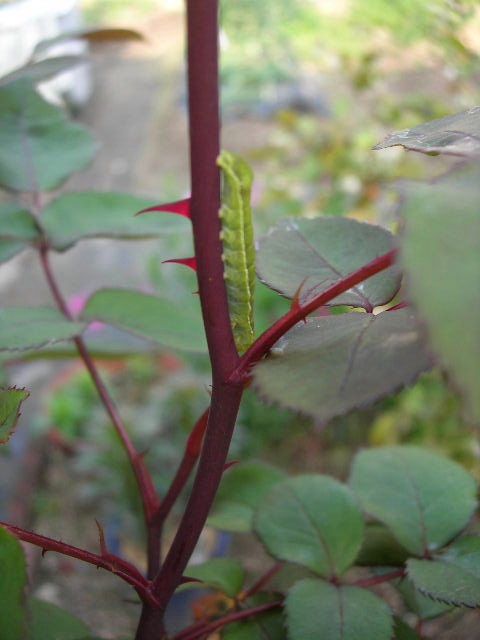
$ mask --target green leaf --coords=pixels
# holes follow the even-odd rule
[[[377,150],[399,145],[407,149],[424,153],[445,154],[468,157],[480,155],[480,107],[475,107],[466,111],[431,121],[412,128],[390,134],[384,141],[373,148]]]
[[[13,351],[37,348],[53,343],[66,340],[80,334],[86,326],[82,323],[69,321],[57,310],[49,308],[5,308],[0,310],[0,351]]]
[[[271,355],[256,366],[253,373],[256,387],[262,396],[282,406],[312,415],[322,421],[327,421],[335,416],[343,414],[355,408],[362,407],[413,382],[419,374],[431,366],[431,358],[425,348],[422,333],[411,310],[402,309],[376,315],[361,313],[352,313],[330,317],[308,318],[306,323],[300,323],[280,340],[271,351]]]
[[[24,624],[25,618],[23,604],[23,595],[27,580],[26,564],[22,547],[16,538],[0,526],[0,639],[5,640],[24,640]]]
[[[266,285],[292,299],[300,289],[300,304],[304,304],[343,278],[377,257],[393,249],[395,242],[394,237],[383,228],[346,218],[317,218],[313,220],[301,219],[283,221],[259,242],[257,257],[257,271],[260,278]],[[394,266],[371,278],[334,299],[329,305],[349,305],[369,310],[390,301],[399,289],[401,277],[398,267]]]
[[[90,630],[83,622],[66,611],[53,604],[36,599],[29,600],[29,633],[28,640],[83,640],[90,637]]]
[[[348,487],[326,476],[316,475],[304,475],[289,479],[275,486],[259,504],[256,511],[254,524],[255,530],[269,551],[277,558],[304,566],[324,577],[339,576],[352,565],[362,544],[364,527],[363,517]]]
[[[355,564],[362,566],[379,566],[390,567],[403,566],[409,557],[408,553],[398,542],[387,528],[377,523],[371,523],[366,526],[365,530],[364,541],[356,560]]]
[[[283,472],[266,464],[254,461],[240,463],[226,472],[222,480],[212,512],[208,520],[210,526],[226,531],[245,532],[251,531],[253,524],[253,515],[256,507],[262,499],[274,485],[283,480],[285,476]]]
[[[66,250],[81,239],[104,238],[129,239],[145,239],[158,237],[175,232],[190,232],[189,222],[179,216],[167,215],[145,215],[136,217],[135,213],[149,205],[151,201],[126,194],[105,192],[86,192],[82,193],[71,193],[60,196],[46,207],[42,216],[42,224],[53,247],[60,251]]]
[[[21,192],[46,191],[56,188],[68,178],[71,174],[84,168],[94,156],[95,146],[91,136],[84,127],[68,121],[63,111],[49,104],[38,95],[27,81],[19,81],[0,89],[0,185],[8,189]]]
[[[367,590],[350,586],[335,586],[322,580],[308,579],[300,582],[291,589],[286,600],[286,608],[289,640],[391,640],[393,623],[391,613],[387,605],[378,597]]]
[[[448,459],[420,448],[407,446],[397,446],[364,451],[358,454],[355,459],[350,482],[365,511],[387,526],[402,545],[412,553],[420,556],[443,546],[466,526],[476,507],[476,481],[462,467]]]
[[[407,564],[408,575],[418,590],[424,595],[447,604],[462,607],[480,607],[480,537],[470,536],[459,540],[452,545],[435,561],[410,559]]]
[[[24,389],[13,388],[6,389],[0,389],[0,444],[3,444],[7,442],[11,436],[14,430],[20,414],[20,408],[23,401],[29,396],[29,392]]]
[[[85,57],[76,55],[67,55],[63,56],[53,57],[35,62],[30,62],[23,66],[4,76],[0,77],[0,88],[19,80],[27,80],[33,83],[42,82],[79,64],[85,63],[87,59]]]
[[[273,610],[275,611],[269,611],[244,622],[235,623],[227,626],[222,633],[222,640],[286,640],[287,638],[283,616],[281,611]]]
[[[403,241],[403,260],[409,281],[409,294],[426,322],[431,342],[456,384],[464,394],[467,406],[475,419],[480,423],[480,305],[479,283],[480,279],[480,210],[478,206],[480,198],[480,166],[475,163],[447,176],[433,184],[413,184],[408,187],[403,213],[406,219],[406,225]]]
[[[7,261],[39,238],[39,232],[34,218],[31,213],[15,204],[6,204],[0,207],[0,263]]]
[[[452,607],[444,603],[432,599],[421,594],[414,586],[411,580],[406,577],[396,582],[395,586],[401,595],[407,608],[422,620],[429,620],[442,615],[450,611]]]
[[[127,289],[103,289],[95,293],[89,300],[82,314],[83,318],[88,321],[98,320],[117,327],[169,347],[191,351],[203,352],[207,350],[198,297],[193,294],[181,301],[175,301]]]
[[[394,619],[394,640],[421,640],[420,638],[413,629],[399,618],[395,616]]]
[[[185,572],[186,577],[194,578],[211,587],[227,595],[232,598],[236,596],[242,589],[245,577],[245,572],[241,564],[236,560],[229,558],[215,558],[199,565],[188,566]],[[198,586],[194,582],[191,586]]]

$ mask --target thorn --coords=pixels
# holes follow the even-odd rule
[[[230,468],[236,465],[241,461],[238,460],[233,460],[226,463],[223,468],[223,472],[227,471]]]
[[[302,281],[296,291],[292,300],[292,302],[290,310],[293,311],[298,311],[303,307],[300,303],[300,297],[301,291],[308,277],[307,275]],[[307,322],[306,318],[303,318],[303,322],[305,323]]]
[[[180,264],[186,266],[195,271],[197,271],[197,262],[196,257],[192,257],[188,258],[184,258],[172,259],[165,260],[162,262],[163,264],[168,263],[173,263]]]
[[[140,211],[135,214],[136,216],[147,213],[156,212],[162,212],[176,214],[190,219],[190,198],[185,199],[169,203],[161,204],[146,208]]]
[[[46,557],[45,556],[48,551],[48,549],[44,548],[42,548],[41,553],[42,558]]]
[[[104,532],[103,528],[96,518],[95,522],[98,529],[99,537],[100,551],[102,556],[108,556],[109,554],[108,550],[106,545]]]

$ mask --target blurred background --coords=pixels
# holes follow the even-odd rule
[[[256,170],[253,200],[257,238],[283,217],[350,216],[396,230],[396,181],[407,178],[422,179],[445,171],[449,160],[406,153],[398,147],[374,153],[371,148],[389,132],[479,105],[480,4],[470,0],[225,0],[221,1],[221,66],[223,118],[223,147],[243,154]],[[41,85],[44,96],[61,104],[93,131],[100,145],[94,164],[63,186],[62,191],[89,189],[127,192],[151,198],[153,203],[185,198],[189,190],[183,4],[180,0],[55,0],[0,1],[0,73],[8,73],[25,61],[39,40],[82,27],[123,26],[141,31],[146,41],[102,46],[65,42],[61,53],[88,53],[88,62]],[[142,536],[133,481],[122,452],[81,363],[68,359],[9,364],[2,375],[33,390],[18,430],[8,447],[0,449],[1,511],[3,516],[78,545],[97,547],[95,517],[104,524],[111,549],[142,565]],[[351,457],[359,447],[398,443],[422,444],[447,453],[480,477],[479,447],[473,428],[463,416],[457,397],[447,388],[440,371],[424,375],[416,385],[364,411],[352,413],[325,425],[262,403],[247,390],[232,448],[231,459],[261,459],[292,472],[318,471],[346,478]],[[162,492],[167,487],[190,429],[208,403],[208,359],[141,346],[139,355],[101,360],[100,366],[140,449],[148,451],[147,461]],[[171,237],[167,240],[131,243],[96,240],[81,243],[69,252],[55,256],[54,264],[73,309],[78,310],[91,292],[103,285],[134,286],[182,298],[196,289],[194,275],[174,264],[162,265],[162,259],[191,254],[190,238]],[[130,593],[116,578],[90,568],[49,553],[39,564],[32,555],[32,583],[37,595],[68,607],[106,638],[133,633],[139,605],[121,603]],[[0,295],[4,306],[51,303],[34,255],[26,251],[0,269]],[[221,534],[207,529],[197,554],[200,560],[227,550],[243,558],[252,573],[261,568],[261,547],[246,536]],[[259,332],[288,309],[288,302],[258,284],[256,325]],[[425,628],[431,638],[479,637],[468,631],[478,618],[474,612],[459,620],[454,616]]]

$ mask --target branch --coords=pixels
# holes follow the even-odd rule
[[[281,562],[276,563],[266,572],[248,589],[244,591],[239,598],[243,601],[254,595],[260,591],[280,572],[284,565]]]
[[[250,609],[234,612],[210,623],[203,622],[195,624],[185,629],[178,634],[174,636],[172,640],[194,640],[208,636],[217,630],[235,622],[245,620],[263,613],[284,606],[282,601],[267,603]]]
[[[74,341],[81,358],[90,375],[101,401],[111,420],[123,445],[135,475],[141,496],[145,518],[147,524],[158,507],[159,502],[157,493],[150,475],[144,463],[142,456],[136,450],[132,442],[115,404],[109,393],[87,348],[83,338],[75,336]],[[53,297],[59,309],[69,320],[73,319],[53,273],[48,256],[48,246],[44,245],[39,251],[42,267]]]
[[[394,264],[399,250],[395,249],[373,260],[340,280],[303,306],[293,308],[283,316],[261,335],[243,355],[238,364],[231,374],[229,380],[235,382],[244,381],[253,366],[263,358],[280,338],[288,331],[318,308],[323,306],[354,286],[390,267]]]
[[[198,420],[188,438],[183,457],[172,482],[160,505],[152,519],[152,525],[162,527],[171,510],[189,478],[197,461],[200,454],[203,440],[208,421],[209,409],[207,409]]]
[[[226,287],[224,281],[224,266],[222,258],[221,223],[219,213],[221,205],[220,186],[220,173],[216,163],[220,150],[219,81],[218,68],[218,0],[187,0],[188,81],[191,190],[190,211],[193,231],[200,300],[213,375],[225,379],[238,360],[231,325]]]
[[[135,588],[141,599],[154,605],[156,604],[156,600],[150,591],[150,584],[132,564],[112,554],[103,554],[101,555],[89,552],[85,550],[21,528],[4,522],[0,522],[0,526],[6,529],[20,540],[34,545],[41,548],[43,552],[51,551],[80,560],[84,562],[106,570],[117,575],[126,582]]]
[[[154,589],[164,609],[179,582],[203,528],[221,479],[243,391],[242,384],[227,379],[239,360],[232,333],[222,258],[221,227],[219,215],[220,205],[220,176],[216,162],[220,148],[219,90],[218,85],[218,0],[187,0],[188,71],[191,178],[191,213],[201,305],[212,368],[212,397],[205,439],[191,495],[176,535],[162,568],[154,583]]]
[[[352,584],[356,586],[365,588],[400,578],[404,578],[406,575],[406,571],[403,569],[399,569],[394,571],[358,580]]]

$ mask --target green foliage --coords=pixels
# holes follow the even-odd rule
[[[362,566],[390,566],[388,567],[402,566],[408,558],[408,553],[398,542],[387,528],[380,524],[376,523],[369,523],[365,528],[364,538],[363,543],[356,560],[356,564]]]
[[[29,628],[29,633],[28,640],[85,640],[91,638],[90,630],[83,622],[66,611],[53,604],[36,599],[31,599],[28,606]]]
[[[200,581],[204,585],[211,587],[223,593],[232,598],[238,595],[243,586],[245,575],[243,567],[237,560],[226,558],[216,558],[199,565],[194,565],[186,568],[185,575]],[[186,586],[200,586],[194,582],[192,583],[187,583]]]
[[[24,591],[27,581],[27,575],[26,564],[22,547],[16,538],[0,526],[0,637],[4,640],[24,640],[25,620],[23,603]]]
[[[478,293],[478,284],[480,277],[480,218],[478,206],[480,173],[477,164],[472,164],[430,185],[418,184],[409,186],[403,212],[406,219],[406,230],[403,246],[403,259],[409,279],[409,293],[427,323],[432,345],[439,354],[443,363],[464,395],[467,408],[476,421],[480,421],[480,342],[478,338],[478,328],[480,324],[480,297]]]
[[[270,489],[284,478],[283,472],[273,467],[259,462],[252,461],[236,465],[230,470],[226,472],[221,485],[211,514],[208,521],[211,526],[227,531],[247,532],[252,529],[254,510]]]
[[[344,277],[381,255],[386,253],[394,248],[394,238],[389,232],[380,227],[346,219],[317,218],[313,220],[290,220],[282,222],[259,241],[258,258],[258,275],[267,286],[292,299],[298,294],[302,305],[317,296]],[[384,305],[392,299],[399,289],[401,276],[398,267],[394,266],[371,278],[334,299],[328,305],[348,305],[369,310],[377,306]]]
[[[105,289],[97,292],[90,298],[82,314],[83,319],[91,321],[96,320],[108,323],[125,330],[168,347],[202,352],[206,352],[206,344],[203,327],[201,323],[199,300],[192,294],[180,303],[170,300],[132,290],[122,289]]]
[[[361,640],[390,640],[392,633],[392,617],[388,606],[377,596],[363,589],[350,586],[337,586],[321,580],[309,579],[298,582],[290,591],[286,603],[288,626],[288,636],[290,640]]]
[[[423,594],[433,599],[450,605],[474,608],[480,606],[480,538],[471,536],[460,539],[452,544],[444,553],[433,560],[426,560],[410,559],[407,564],[409,576],[416,588]]]
[[[281,611],[270,611],[257,616],[253,619],[229,625],[225,629],[222,633],[222,640],[265,640],[266,637],[270,640],[285,640],[287,639],[283,616]]]
[[[468,469],[478,479],[480,471],[478,462],[476,432],[471,424],[462,413],[461,399],[449,387],[439,370],[423,375],[414,386],[406,389],[396,396],[384,401],[380,411],[376,412],[371,425],[366,443],[371,446],[381,446],[401,444],[412,444],[429,448],[442,452]]]
[[[29,392],[24,389],[11,388],[7,389],[0,389],[0,444],[4,444],[11,436],[15,428],[18,419],[20,415],[20,408],[23,401],[29,396]]]
[[[382,149],[398,145],[402,146],[407,149],[432,154],[444,154],[465,157],[477,157],[480,150],[480,107],[474,107],[468,111],[448,116],[422,124],[413,128],[391,134],[381,143],[373,148]]]
[[[277,558],[302,565],[322,576],[331,578],[342,575],[353,563],[362,543],[363,535],[363,519],[356,503],[348,488],[327,476],[304,475],[284,481],[273,488],[258,506],[255,521],[255,530],[269,551]]]
[[[85,327],[84,323],[68,321],[62,313],[52,308],[32,308],[5,308],[0,310],[0,351],[14,351],[34,349],[71,338],[81,333]]]
[[[12,204],[6,204],[0,207],[0,264],[9,260],[39,238],[39,231],[34,218],[29,212],[18,205]]]
[[[86,62],[84,57],[72,55],[66,55],[64,56],[52,57],[36,62],[32,61],[4,76],[0,77],[0,87],[5,86],[20,80],[24,80],[33,83],[42,82],[49,79],[58,74],[68,70],[73,66]]]
[[[42,215],[42,225],[53,247],[60,252],[68,249],[80,240],[96,238],[111,238],[127,240],[154,238],[177,232],[186,232],[188,223],[175,216],[162,215],[164,216],[143,215],[136,218],[134,214],[151,204],[149,200],[131,195],[117,193],[83,192],[65,194],[56,199],[46,207]]]
[[[364,451],[357,455],[353,466],[350,483],[365,511],[386,525],[405,548],[413,554],[422,556],[443,546],[454,536],[466,527],[476,507],[476,484],[473,478],[457,464],[436,454],[414,447],[386,447],[378,449]]]
[[[302,565],[322,576],[331,578],[341,575],[354,561],[363,540],[363,520],[354,499],[346,487],[326,476],[299,476],[278,484],[261,502],[255,520],[255,531],[270,552],[277,558]]]
[[[59,186],[74,172],[84,168],[92,159],[95,149],[95,145],[90,135],[82,126],[69,122],[62,111],[46,102],[38,95],[27,81],[18,81],[0,89],[0,186],[10,190],[24,192],[49,191]]]
[[[413,629],[399,618],[394,616],[394,640],[420,640],[420,638]]]
[[[283,406],[312,415],[323,421],[368,404],[410,383],[424,370],[431,366],[431,358],[426,349],[423,334],[411,310],[403,309],[396,311],[389,311],[376,315],[360,313],[353,313],[329,317],[309,317],[305,324],[300,324],[286,334],[272,350],[271,357],[259,363],[254,370],[255,384],[262,396]],[[323,370],[326,375],[318,375]]]
[[[404,578],[394,585],[401,595],[408,610],[412,612],[422,620],[428,620],[436,618],[452,610],[451,606],[433,599],[425,595],[416,589],[412,581],[408,578]]]

